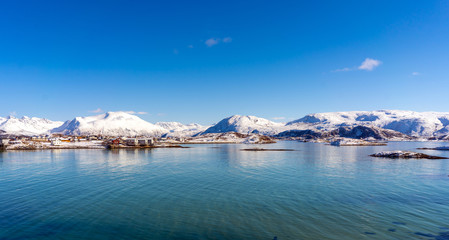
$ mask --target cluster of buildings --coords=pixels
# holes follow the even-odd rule
[[[28,136],[0,136],[0,141],[2,145],[10,145],[27,143],[36,142],[44,143],[47,142],[53,143],[57,142],[59,143],[66,142],[70,143],[71,142],[79,142],[97,140],[103,140],[103,136],[66,136],[58,134],[54,134],[50,135]]]
[[[85,142],[88,146],[88,143],[93,143],[93,144],[109,146],[110,145],[114,146],[131,147],[143,147],[154,146],[156,142],[156,138],[140,137],[125,138],[119,137],[111,137],[95,135],[89,136],[69,136],[58,134],[51,134],[53,135],[30,136],[0,136],[0,149],[6,149],[7,146],[16,145],[27,145],[56,146],[63,146],[80,145],[77,143],[81,143]]]
[[[110,139],[107,141],[107,145],[115,147],[122,146],[137,147],[154,146],[156,142],[156,138],[136,137],[134,138],[120,138]]]
[[[11,149],[35,149],[58,148],[96,148],[109,147],[113,148],[152,147],[169,146],[176,144],[188,143],[191,139],[182,137],[169,137],[165,136],[156,138],[152,137],[139,136],[131,137],[126,137],[95,135],[78,136],[72,135],[55,134],[30,136],[16,135],[8,135],[0,133],[0,150]]]

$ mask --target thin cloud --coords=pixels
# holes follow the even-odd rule
[[[347,68],[338,69],[331,71],[334,72],[345,72],[354,70],[350,68],[349,68],[345,67]]]
[[[165,116],[167,114],[163,113],[157,113],[157,116]]]
[[[414,76],[417,76],[421,74],[418,72],[412,72],[413,77]]]
[[[188,45],[188,48],[194,48],[194,46],[192,45]]]
[[[144,112],[142,111],[138,112],[134,111],[122,111],[129,114],[138,115],[144,115],[148,114],[148,112]]]
[[[230,37],[225,37],[223,40],[224,43],[228,43],[232,42],[232,38]]]
[[[205,44],[209,47],[211,47],[218,44],[220,41],[220,39],[218,38],[211,38],[207,40],[206,39]]]
[[[95,109],[97,110],[92,110],[88,112],[95,113],[100,113],[104,111],[100,108]]]
[[[360,66],[356,67],[349,68],[347,67],[330,71],[333,72],[346,72],[358,70],[372,71],[373,70],[377,67],[382,64],[382,62],[378,60],[370,58],[366,58],[361,64]]]
[[[370,58],[366,58],[358,68],[360,70],[372,71],[373,70],[377,67],[383,63],[381,61]]]
[[[173,52],[176,56],[179,52],[177,49],[174,49]]]
[[[276,120],[283,120],[286,118],[284,117],[274,117],[271,119]]]
[[[211,47],[220,43],[231,43],[233,39],[230,37],[226,37],[222,39],[220,38],[210,38],[205,41],[205,44],[209,47]],[[193,49],[193,46],[192,47]]]

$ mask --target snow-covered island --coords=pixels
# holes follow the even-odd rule
[[[64,122],[32,117],[17,118],[12,116],[4,118],[0,117],[0,137],[2,141],[0,147],[8,149],[82,148],[103,148],[110,145],[110,141],[117,139],[123,142],[128,138],[141,140],[145,138],[153,138],[154,145],[167,146],[171,144],[228,143],[246,143],[251,144],[272,143],[278,140],[290,140],[323,143],[330,143],[337,146],[382,145],[389,141],[449,141],[449,113],[429,112],[419,112],[392,110],[381,110],[379,111],[365,111],[322,113],[311,114],[293,121],[284,123],[274,122],[260,117],[236,115],[228,117],[211,126],[204,126],[195,123],[187,124],[176,122],[166,122],[150,123],[135,115],[124,112],[109,112],[93,116],[75,118]]]
[[[381,152],[370,155],[370,156],[375,157],[390,158],[397,159],[401,158],[404,159],[447,159],[446,157],[434,156],[421,153],[414,152],[408,151],[384,151],[386,152]]]

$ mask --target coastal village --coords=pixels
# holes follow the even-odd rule
[[[227,144],[237,143],[260,144],[275,143],[276,141],[270,137],[257,134],[244,134],[233,132],[228,133],[212,134],[207,134],[195,137],[159,137],[137,136],[132,137],[93,135],[81,136],[57,134],[32,136],[16,136],[12,135],[6,136],[0,136],[0,150],[29,150],[52,149],[110,149],[133,148],[182,148],[181,144],[205,144],[209,143],[222,144],[229,143]]]
[[[174,147],[179,146],[174,143],[180,143],[185,140],[182,138],[159,138],[139,136],[133,137],[115,137],[98,135],[80,136],[69,136],[58,134],[51,134],[53,135],[30,136],[4,136],[0,138],[0,149],[5,150],[27,150],[50,149],[90,149],[123,148],[140,148],[163,147]]]

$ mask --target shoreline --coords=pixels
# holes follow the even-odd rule
[[[13,151],[26,151],[49,150],[64,150],[87,149],[105,150],[128,149],[144,149],[167,148],[192,148],[184,145],[217,145],[230,144],[259,145],[264,145],[271,144],[276,142],[249,143],[233,141],[226,141],[208,142],[165,142],[158,144],[154,145],[140,146],[131,146],[123,145],[115,146],[105,145],[104,143],[94,142],[88,142],[88,144],[79,145],[75,143],[66,143],[62,145],[57,146],[53,146],[48,144],[42,145],[24,145],[26,144],[16,146],[12,145],[2,146],[0,148],[0,152]],[[439,142],[446,142],[448,141],[434,140],[430,140],[428,141],[399,141],[377,142],[368,142],[360,144],[341,144],[340,147],[348,147],[381,146],[385,146],[389,143],[400,142],[434,143]],[[286,141],[310,143],[316,143],[323,144],[328,146],[332,146],[332,144],[328,142],[317,142],[309,141],[307,142],[295,140],[277,139],[279,141]],[[439,150],[443,151],[443,149],[424,147],[416,149],[420,150]]]

